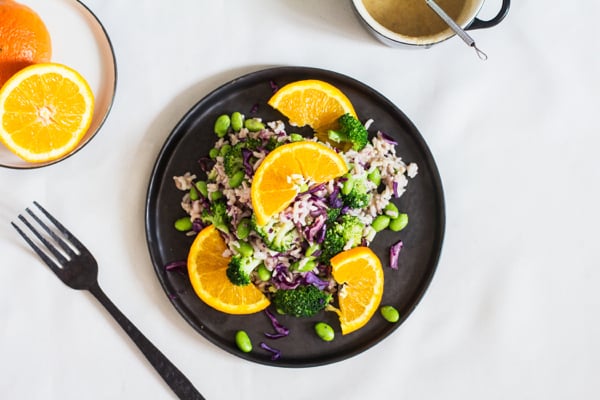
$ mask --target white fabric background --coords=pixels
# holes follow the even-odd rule
[[[45,205],[85,242],[100,262],[100,283],[111,299],[194,383],[207,399],[311,398],[380,399],[597,399],[600,395],[597,373],[600,360],[600,275],[597,251],[600,193],[598,102],[600,60],[597,29],[600,6],[597,1],[562,2],[514,1],[507,19],[496,28],[471,32],[490,60],[482,62],[457,37],[428,50],[392,49],[377,42],[358,23],[347,0],[170,1],[155,2],[87,0],[87,4],[103,22],[111,38],[118,61],[118,87],[113,109],[99,135],[78,154],[57,165],[30,171],[0,169],[0,393],[3,399],[166,399],[174,396],[126,336],[90,295],[65,288],[22,243],[8,222],[34,199]],[[443,253],[431,286],[415,312],[393,335],[368,351],[343,362],[317,368],[281,369],[249,363],[218,349],[194,331],[171,306],[152,270],[145,241],[143,211],[149,174],[162,143],[185,112],[206,94],[234,77],[266,67],[281,65],[320,67],[349,75],[380,91],[406,113],[421,131],[436,158],[445,188],[447,223]],[[501,1],[488,0],[482,15],[493,15]]]

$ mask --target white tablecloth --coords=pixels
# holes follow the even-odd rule
[[[596,1],[562,2],[515,1],[505,21],[495,28],[471,32],[490,59],[482,63],[457,37],[427,50],[392,49],[379,43],[362,28],[346,0],[173,1],[153,2],[87,0],[87,4],[102,21],[112,40],[118,63],[118,88],[112,111],[98,136],[78,154],[54,166],[31,170],[0,169],[0,396],[4,399],[166,399],[175,397],[112,319],[89,294],[68,289],[57,280],[18,237],[9,222],[35,199],[45,205],[85,242],[100,262],[100,284],[116,304],[190,379],[207,399],[367,399],[594,399],[600,396],[598,373],[600,362],[600,264],[598,255],[600,187],[598,110],[600,85],[597,25],[600,7]],[[308,66],[332,70],[356,78],[385,95],[408,115],[427,141],[439,167],[445,191],[447,222],[443,252],[434,278],[419,307],[395,333],[366,352],[337,364],[305,369],[274,368],[242,360],[216,347],[193,330],[172,307],[153,272],[145,239],[143,210],[150,171],[163,142],[184,113],[207,93],[237,76],[271,66]],[[482,15],[492,16],[500,1],[488,0]]]

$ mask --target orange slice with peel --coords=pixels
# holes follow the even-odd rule
[[[294,199],[298,193],[303,183],[318,184],[326,182],[343,175],[348,171],[348,167],[343,157],[334,150],[321,143],[306,140],[282,145],[273,150],[266,156],[257,169],[253,178],[251,186],[251,201],[257,224],[261,226],[267,223],[270,218],[285,209]]]
[[[331,259],[332,275],[337,284],[342,285],[338,293],[339,310],[338,314],[343,335],[356,331],[366,325],[377,310],[381,301],[384,287],[384,274],[380,260],[374,252],[367,247],[361,246],[339,253]]]
[[[226,275],[229,258],[222,256],[227,247],[220,233],[213,225],[209,225],[197,234],[189,251],[187,263],[189,279],[197,296],[208,305],[219,311],[230,314],[251,314],[262,310],[269,306],[270,302],[264,294],[253,284],[242,286],[232,284]]]
[[[286,116],[289,120],[290,124],[301,127],[307,125],[318,131],[334,124],[341,115],[348,113],[356,117],[355,111],[350,101],[345,94],[336,87],[324,81],[311,79],[313,80],[303,80],[290,83],[281,88],[269,99],[268,104]]]
[[[21,70],[11,77],[0,90],[0,140],[16,155],[29,162],[44,162],[60,158],[73,150],[84,136],[92,121],[94,106],[94,95],[85,79],[76,71],[64,65],[53,63],[33,64]]]

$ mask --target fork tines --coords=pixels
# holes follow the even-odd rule
[[[27,235],[18,225],[13,222],[11,224],[36,253],[43,259],[46,264],[52,268],[59,268],[59,265],[63,265],[76,255],[78,254],[77,249],[83,247],[79,241],[59,222],[47,211],[38,203],[34,201],[33,203],[45,217],[47,220],[53,224],[56,230],[52,229],[39,217],[30,209],[26,207],[26,211],[29,215],[46,233],[46,235],[42,234],[26,217],[21,214],[17,216],[22,222],[35,236],[45,247],[46,251]],[[60,246],[59,249],[56,245]]]

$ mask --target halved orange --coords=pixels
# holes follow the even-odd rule
[[[302,183],[312,183],[317,184],[329,181],[344,174],[348,171],[348,167],[343,157],[332,149],[321,143],[305,140],[279,146],[268,154],[258,167],[253,178],[251,186],[251,198],[253,210],[256,217],[256,221],[259,226],[266,224],[271,217],[282,211],[293,201],[299,190],[298,178],[302,179]]]
[[[0,90],[0,140],[16,155],[29,162],[44,162],[60,158],[74,149],[87,131],[92,121],[94,106],[94,95],[85,79],[76,71],[64,65],[53,63],[33,64],[21,70],[11,77]]]
[[[321,128],[334,125],[338,118],[345,113],[349,113],[356,117],[355,111],[350,101],[345,94],[336,87],[324,81],[311,79],[312,80],[303,80],[290,83],[281,88],[269,99],[268,104],[286,116],[289,120],[290,124],[301,127],[308,125],[318,132]]]
[[[380,260],[374,252],[367,247],[359,246],[341,253],[331,258],[332,276],[337,283],[342,285],[338,293],[339,313],[340,324],[343,335],[353,332],[363,327],[371,318],[377,310],[381,301],[384,287],[384,274]]]
[[[223,254],[227,247],[220,233],[212,224],[198,233],[192,244],[187,258],[188,275],[193,288],[198,297],[208,305],[219,311],[230,314],[251,314],[262,310],[269,306],[270,302],[264,294],[254,285],[239,286],[231,283],[226,274],[229,261]]]

